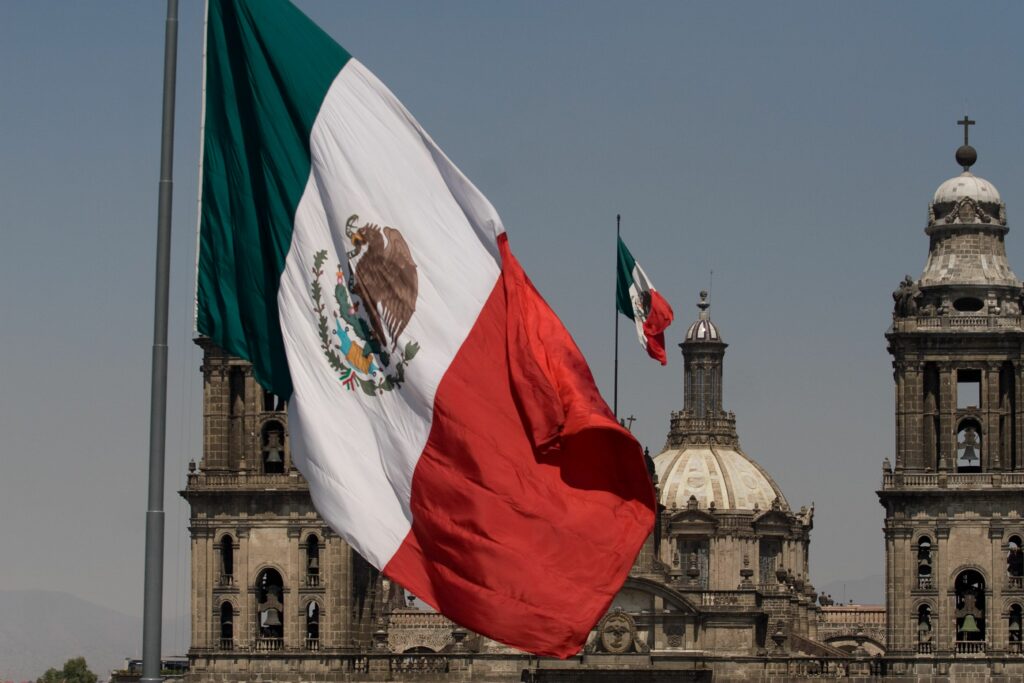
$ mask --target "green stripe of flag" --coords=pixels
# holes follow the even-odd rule
[[[616,303],[618,311],[630,319],[635,319],[629,290],[634,281],[633,276],[635,261],[633,257],[622,240],[618,237],[617,262],[617,280]]]
[[[289,397],[292,389],[279,322],[277,303],[278,284],[292,237],[294,215],[310,174],[309,135],[328,89],[351,56],[287,0],[210,0],[207,35],[205,123],[201,210],[197,283],[197,329],[227,352],[253,362],[256,380],[279,396]]]

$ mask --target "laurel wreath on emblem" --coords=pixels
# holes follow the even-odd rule
[[[365,395],[375,396],[401,388],[405,381],[405,369],[421,349],[418,343],[409,340],[399,349],[398,337],[404,330],[415,309],[418,286],[416,267],[407,244],[397,229],[371,224],[355,227],[356,215],[352,215],[346,225],[346,233],[355,248],[346,254],[352,267],[347,280],[340,263],[337,267],[337,278],[333,294],[337,308],[328,310],[321,283],[328,254],[327,249],[314,253],[310,292],[317,320],[318,335],[324,355],[346,389],[354,391],[357,385]]]

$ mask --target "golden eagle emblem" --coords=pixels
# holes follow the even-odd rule
[[[310,292],[317,320],[321,347],[330,365],[338,374],[338,378],[347,389],[354,390],[357,386],[367,395],[375,396],[401,387],[405,380],[405,369],[419,351],[419,344],[409,340],[400,349],[399,340],[415,311],[418,292],[418,273],[409,246],[398,229],[369,223],[357,227],[358,215],[351,215],[346,223],[345,233],[354,248],[346,253],[348,269],[337,263],[334,299],[338,309],[328,310],[321,281],[329,251],[325,249],[314,253]]]
[[[385,330],[392,349],[396,346],[398,337],[405,329],[415,309],[418,290],[418,280],[417,269],[406,241],[397,229],[368,223],[356,229],[355,224],[359,215],[351,215],[346,223],[346,233],[354,247],[347,255],[353,267],[353,291],[363,302],[375,335],[381,343],[386,343]]]

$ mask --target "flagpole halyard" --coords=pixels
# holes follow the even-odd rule
[[[165,523],[163,506],[164,502],[167,378],[167,349],[171,218],[173,187],[173,148],[178,12],[178,0],[168,0],[166,17],[160,174],[159,186],[153,346],[152,351],[149,462],[149,482],[146,521],[143,636],[143,670],[140,682],[151,683],[161,681],[161,647],[164,537]]]

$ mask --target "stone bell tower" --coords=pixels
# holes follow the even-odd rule
[[[955,153],[963,172],[939,185],[928,208],[929,253],[922,275],[916,280],[908,275],[894,292],[895,310],[886,336],[894,367],[896,435],[895,465],[886,458],[880,500],[885,509],[887,638],[888,654],[929,660],[935,674],[956,674],[959,659],[983,660],[1021,651],[1021,607],[1024,603],[1020,552],[1024,529],[1024,446],[1022,442],[1024,365],[1024,322],[1021,315],[1023,287],[1007,261],[1004,240],[1008,230],[1005,205],[994,185],[970,172],[978,156],[967,140],[968,126],[975,123],[964,117],[964,144]],[[989,662],[993,675],[1003,665]]]
[[[203,452],[199,464],[191,461],[184,496],[190,507],[192,621],[189,680],[250,681],[259,673],[266,680],[290,680],[295,671],[343,676],[339,655],[366,650],[382,606],[379,573],[328,527],[312,506],[307,483],[291,463],[286,402],[264,390],[256,381],[251,364],[226,353],[203,337],[196,341],[203,350]]]

